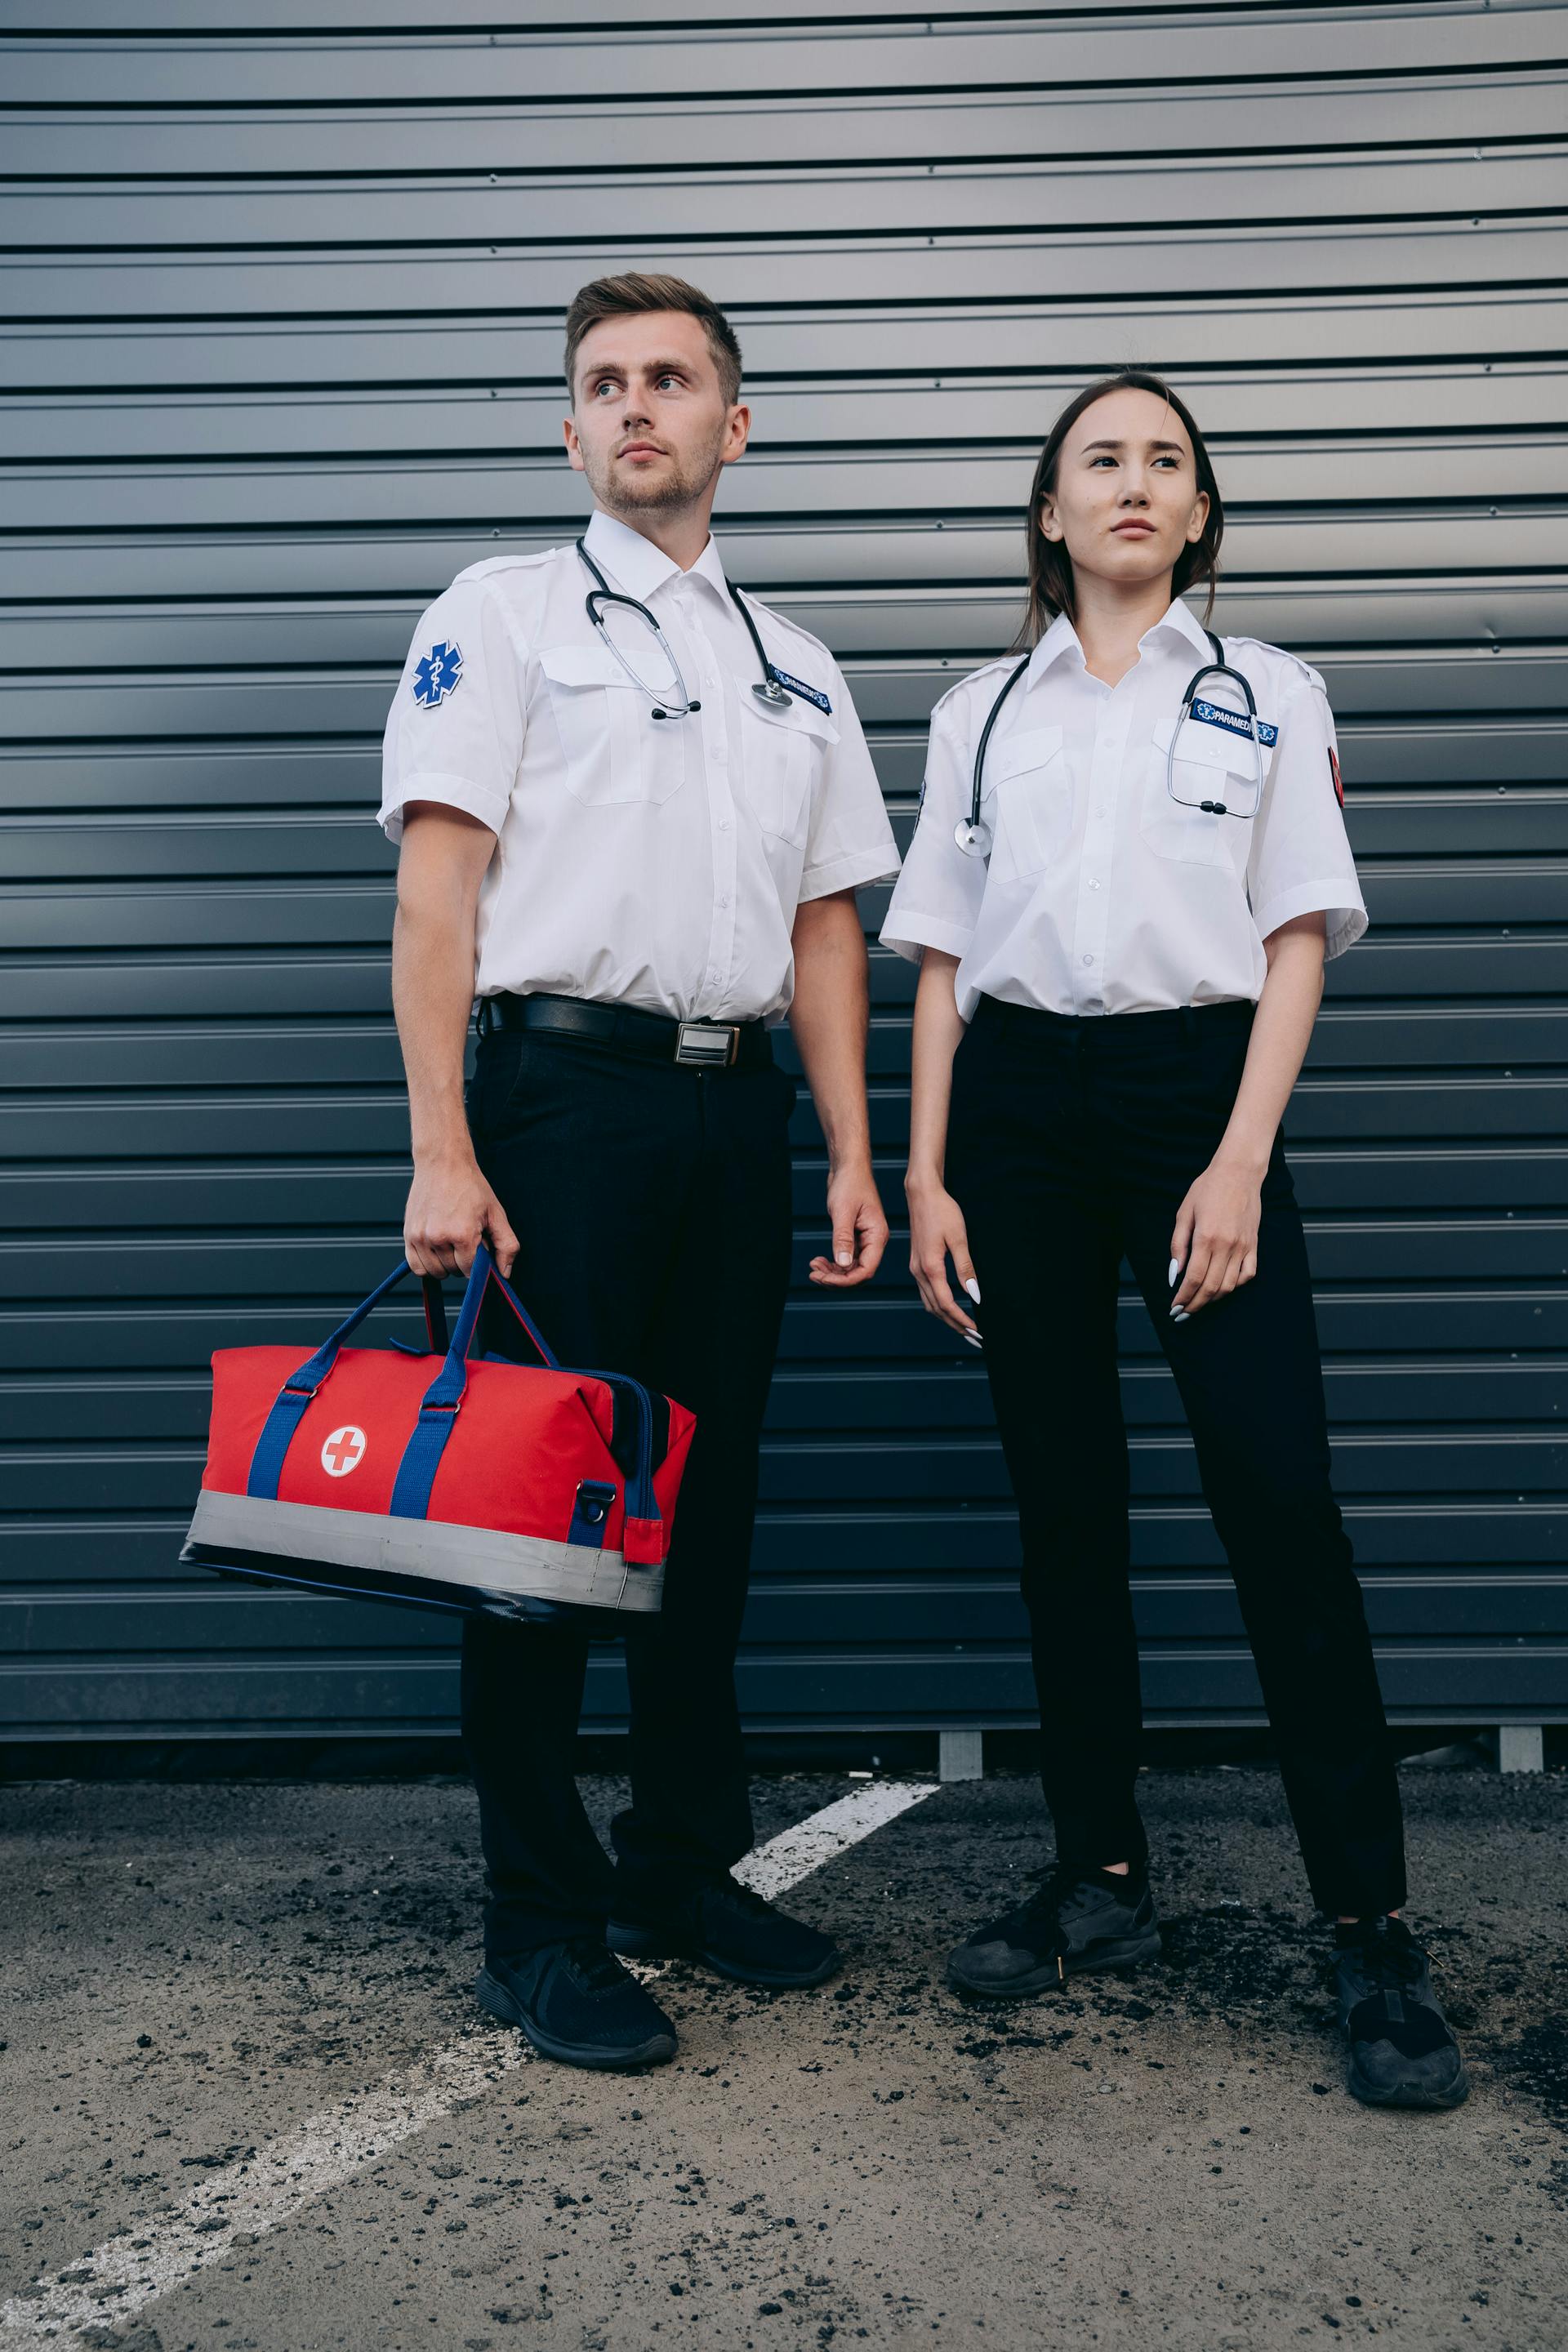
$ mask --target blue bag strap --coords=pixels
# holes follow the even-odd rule
[[[477,1251],[443,1368],[426,1394],[426,1406],[457,1407],[466,1389],[467,1361],[486,1293],[492,1282],[501,1293],[547,1369],[559,1370],[558,1360],[511,1288],[497,1270],[488,1246],[481,1242]]]
[[[305,1410],[332,1369],[342,1344],[411,1270],[404,1258],[287,1380],[273,1404],[256,1444],[247,1477],[247,1496],[276,1500],[285,1456]],[[496,1282],[547,1367],[557,1369],[557,1360],[510,1286],[495,1268],[488,1248],[482,1243],[473,1263],[458,1327],[437,1382],[428,1393],[414,1436],[416,1440],[431,1400],[446,1382],[456,1406],[466,1383],[465,1359],[488,1283]],[[445,1317],[437,1283],[426,1281],[425,1297],[427,1337],[445,1339]],[[402,1515],[424,1517],[424,1505],[418,1510]],[[432,1480],[439,1447],[429,1468]],[[449,1430],[450,1412],[440,1417]]]
[[[483,1250],[484,1266],[476,1259],[445,1365],[423,1400],[419,1417],[402,1456],[389,1508],[392,1516],[420,1518],[426,1517],[435,1477],[466,1389],[468,1355],[487,1287],[493,1280],[514,1311],[548,1370],[578,1369],[562,1367],[510,1286]],[[631,1516],[657,1521],[660,1517],[652,1477],[653,1407],[646,1388],[629,1376],[584,1369],[581,1375],[628,1391],[637,1410],[638,1429],[637,1464],[626,1498]]]
[[[510,1287],[495,1266],[488,1247],[482,1242],[476,1255],[449,1347],[440,1371],[425,1394],[416,1422],[401,1459],[389,1507],[392,1516],[420,1519],[426,1516],[435,1476],[466,1391],[468,1359],[486,1292],[493,1281],[507,1300],[547,1369],[560,1370],[557,1360]]]
[[[250,1496],[275,1500],[288,1447],[309,1403],[331,1371],[343,1342],[410,1270],[405,1258],[331,1334],[327,1340],[288,1378],[276,1399],[258,1438],[248,1471],[247,1492]]]
[[[389,1508],[392,1516],[423,1519],[426,1517],[435,1476],[455,1423],[462,1391],[452,1403],[437,1399],[437,1389],[444,1387],[451,1359],[439,1380],[428,1391],[401,1460]],[[559,1366],[552,1357],[547,1357],[548,1369],[567,1370],[630,1392],[637,1412],[638,1431],[637,1465],[626,1494],[628,1516],[657,1522],[661,1517],[652,1480],[652,1406],[647,1389],[626,1375]],[[460,1318],[453,1345],[463,1328]]]

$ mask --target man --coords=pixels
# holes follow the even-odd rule
[[[627,1629],[632,1803],[613,1823],[613,1871],[580,1803],[572,1769],[589,1640],[580,1618],[528,1625],[475,1617],[465,1622],[462,1708],[489,1882],[480,2002],[557,2060],[610,2069],[668,2060],[677,2046],[672,2023],[615,1955],[694,1957],[732,1979],[778,1988],[821,1983],[839,1963],[831,1941],[741,1888],[729,1874],[752,1839],[733,1676],[756,1497],[758,1441],[789,1273],[791,1082],[773,1062],[768,1027],[788,1012],[827,1146],[832,1256],[812,1261],[814,1282],[847,1290],[874,1274],[888,1232],[872,1175],[864,1080],[868,974],[855,887],[895,873],[898,860],[865,741],[837,667],[816,639],[730,588],[708,522],[721,474],[747,446],[739,342],[720,309],[679,278],[627,274],[585,286],[566,319],[567,457],[587,478],[595,508],[583,541],[535,557],[490,560],[464,572],[421,620],[387,726],[382,824],[401,845],[392,986],[409,1089],[415,1171],[404,1227],[408,1263],[422,1275],[464,1272],[484,1235],[563,1361],[626,1371],[697,1413],[659,1613]],[[461,1063],[476,992],[481,1039],[465,1117]]]

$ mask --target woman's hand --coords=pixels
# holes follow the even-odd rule
[[[977,1348],[983,1344],[973,1319],[958,1306],[948,1280],[948,1260],[951,1256],[960,1285],[978,1305],[981,1296],[968,1246],[964,1219],[960,1206],[939,1182],[906,1183],[910,1225],[910,1265],[924,1307]]]
[[[1263,942],[1268,969],[1254,1021],[1235,1106],[1219,1148],[1182,1203],[1171,1238],[1172,1318],[1179,1321],[1257,1276],[1261,1189],[1279,1126],[1302,1064],[1322,992],[1326,919],[1321,912],[1296,918],[1274,929]]]
[[[1177,1284],[1171,1307],[1172,1318],[1179,1322],[1257,1276],[1262,1171],[1248,1161],[1226,1158],[1222,1151],[1193,1184],[1181,1205],[1171,1239],[1172,1265],[1169,1280]]]

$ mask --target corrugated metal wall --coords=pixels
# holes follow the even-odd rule
[[[174,1564],[201,1457],[208,1351],[248,1339],[308,1345],[397,1255],[406,1128],[386,979],[393,861],[374,828],[379,730],[415,614],[465,563],[564,535],[582,493],[559,457],[561,314],[577,283],[630,263],[680,269],[731,306],[745,344],[758,436],[720,510],[731,570],[826,637],[845,662],[906,829],[930,702],[1015,625],[1021,499],[1048,417],[1085,375],[1132,358],[1173,372],[1210,428],[1232,518],[1223,623],[1294,646],[1328,673],[1373,929],[1333,979],[1289,1126],[1321,1295],[1336,1459],[1393,1707],[1415,1720],[1568,1714],[1568,1581],[1563,1563],[1565,918],[1564,10],[1540,5],[1087,7],[902,16],[880,0],[792,24],[698,0],[555,0],[434,10],[407,0],[7,0],[0,7],[5,401],[1,1251],[5,1542],[0,1729],[13,1737],[439,1727],[455,1711],[449,1635],[416,1615],[193,1583]],[[1031,1711],[1010,1517],[981,1373],[918,1309],[900,1261],[868,1299],[824,1301],[803,1280],[822,1228],[818,1138],[806,1108],[796,1125],[799,1271],[772,1414],[742,1692],[753,1725],[1022,1723]],[[1167,1376],[1131,1297],[1123,1325],[1148,1701],[1159,1719],[1246,1719],[1258,1692]],[[910,973],[877,956],[872,1114],[889,1200],[898,1203]],[[591,1705],[616,1720],[620,1669],[605,1654]]]

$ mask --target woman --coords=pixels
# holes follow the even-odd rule
[[[1354,2094],[1375,2104],[1452,2106],[1468,2089],[1458,2050],[1433,1997],[1426,1958],[1396,1915],[1405,1895],[1399,1794],[1351,1548],[1331,1491],[1321,1375],[1302,1230],[1279,1129],[1321,999],[1323,965],[1367,928],[1345,829],[1333,725],[1321,676],[1286,652],[1249,639],[1214,640],[1181,598],[1195,583],[1213,604],[1224,512],[1203,437],[1182,402],[1154,377],[1131,372],[1090,386],[1067,407],[1044,446],[1029,501],[1027,659],[982,667],[936,706],[918,827],[881,937],[921,966],[915,1013],[909,1198],[912,1266],[926,1308],[984,1352],[1016,1503],[1057,1861],[1035,1898],[977,1931],[950,1957],[950,1981],[972,1998],[1020,1998],[1084,1969],[1129,1967],[1160,1949],[1145,1837],[1134,1798],[1142,1717],[1129,1570],[1128,1467],[1116,1362],[1119,1265],[1126,1255],[1165,1350],[1191,1427],[1204,1490],[1237,1587],[1314,1899],[1336,1922],[1336,1969]]]

